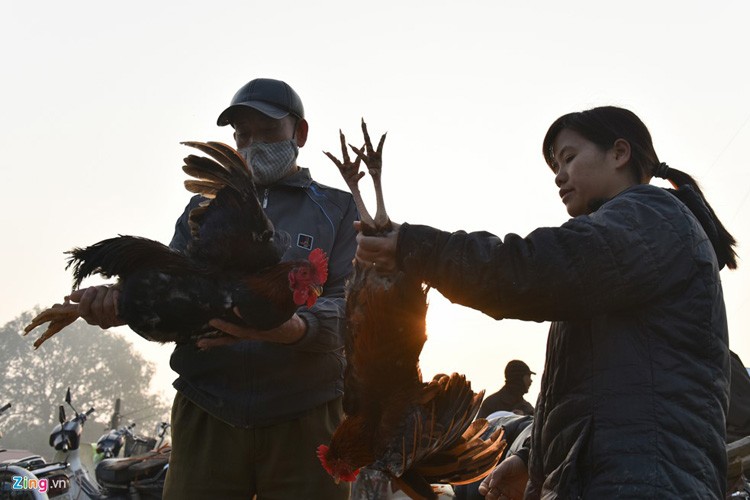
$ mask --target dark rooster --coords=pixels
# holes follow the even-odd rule
[[[137,333],[150,341],[185,343],[216,331],[207,324],[210,319],[220,318],[263,330],[274,328],[289,319],[299,306],[314,304],[327,277],[327,259],[321,249],[314,249],[306,260],[280,262],[284,246],[275,240],[273,225],[262,210],[249,169],[244,160],[233,148],[218,142],[184,142],[214,158],[192,155],[185,158],[184,172],[195,178],[184,182],[188,190],[202,195],[206,199],[188,214],[192,240],[184,254],[155,241],[135,236],[121,236],[105,240],[85,248],[76,248],[69,252],[68,268],[72,266],[74,279],[73,289],[77,289],[84,278],[93,274],[119,278],[118,316]],[[64,304],[57,304],[39,314],[25,329],[26,334],[43,323],[51,322],[46,331],[33,345],[37,348],[46,340],[79,317],[77,305],[66,300]]]
[[[387,473],[393,484],[415,499],[436,499],[431,483],[463,484],[475,481],[487,475],[496,464],[505,446],[499,431],[486,441],[480,437],[487,428],[485,419],[474,420],[484,393],[475,394],[463,375],[436,375],[430,383],[423,383],[419,367],[419,356],[425,341],[426,290],[421,281],[399,271],[393,274],[382,274],[372,266],[364,266],[356,260],[352,276],[348,284],[346,313],[348,329],[345,346],[347,361],[344,391],[344,409],[346,416],[332,437],[330,444],[318,447],[318,455],[323,467],[337,480],[353,481],[361,467],[366,466]],[[374,150],[364,120],[361,126],[366,140],[362,150],[350,146],[358,157],[353,163],[349,159],[344,134],[340,134],[343,162],[326,152],[340,170],[353,195],[362,219],[362,232],[367,235],[385,234],[393,228],[384,208],[381,184],[382,150],[385,134]],[[358,170],[362,160],[366,165],[375,185],[377,209],[374,219],[367,213],[357,183],[365,173]]]

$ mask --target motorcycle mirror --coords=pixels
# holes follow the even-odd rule
[[[58,417],[61,424],[62,424],[66,421],[64,406],[60,405],[59,408]]]
[[[76,416],[79,414],[76,408],[72,406],[71,400],[71,396],[70,387],[68,387],[66,392],[65,401],[73,410]]]

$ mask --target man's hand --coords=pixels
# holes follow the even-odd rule
[[[361,223],[357,220],[354,224],[355,231],[358,231],[357,240],[358,245],[355,256],[360,265],[367,266],[373,266],[379,271],[386,273],[390,273],[396,271],[397,267],[396,262],[396,252],[397,246],[399,225],[394,223],[393,230],[384,236],[366,236],[361,233]]]
[[[244,326],[239,325],[219,319],[213,319],[208,324],[227,335],[226,336],[200,339],[196,344],[198,348],[203,349],[220,346],[233,344],[245,340],[258,340],[286,344],[290,344],[299,341],[306,333],[307,325],[303,319],[295,313],[289,320],[274,329],[266,330],[259,330]]]
[[[119,290],[116,285],[103,285],[101,286],[91,287],[77,290],[72,292],[67,298],[74,303],[78,303],[78,313],[89,324],[98,326],[103,329],[126,324],[118,316],[117,304],[119,295]]]
[[[511,455],[505,459],[483,480],[478,489],[479,493],[485,496],[486,500],[522,500],[528,480],[528,469],[526,463],[519,457],[515,455]]]

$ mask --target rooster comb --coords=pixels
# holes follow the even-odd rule
[[[317,448],[317,455],[324,469],[333,477],[344,481],[351,482],[355,481],[359,473],[359,469],[352,471],[347,471],[343,474],[339,475],[341,471],[334,470],[333,464],[329,461],[327,456],[330,448],[326,445],[322,444]]]
[[[324,250],[317,248],[310,252],[308,259],[315,269],[315,281],[320,284],[324,284],[327,279],[328,273],[328,260]]]
[[[322,443],[317,449],[317,455],[322,465],[326,471],[330,474],[332,474],[332,468],[328,462],[326,456],[329,450],[328,446]]]

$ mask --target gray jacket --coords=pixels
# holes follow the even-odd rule
[[[403,268],[419,273],[449,299],[480,310],[494,317],[552,321],[540,394],[535,410],[528,498],[603,498],[636,499],[672,498],[723,499],[726,486],[726,456],[724,444],[724,420],[727,409],[729,362],[726,316],[716,255],[706,233],[688,208],[668,191],[649,185],[639,185],[622,192],[589,216],[576,217],[557,228],[539,228],[524,238],[509,233],[504,240],[488,233],[446,233],[427,227],[403,225],[399,235],[399,261]]]
[[[358,214],[351,195],[347,192],[321,185],[313,181],[307,168],[258,193],[277,233],[286,233],[291,245],[283,256],[284,260],[305,258],[313,248],[322,248],[329,257],[329,274],[323,293],[312,308],[299,308],[298,313],[309,327],[305,337],[291,346],[257,341],[245,341],[232,345],[200,351],[193,345],[176,346],[171,358],[171,368],[180,375],[173,385],[178,391],[212,415],[238,427],[263,426],[291,419],[312,408],[341,396],[343,388],[344,285],[351,271],[351,263],[356,247],[353,221],[358,220]],[[192,200],[179,220],[170,246],[181,250],[186,248],[190,235],[187,219],[189,211],[201,201],[197,195]]]

